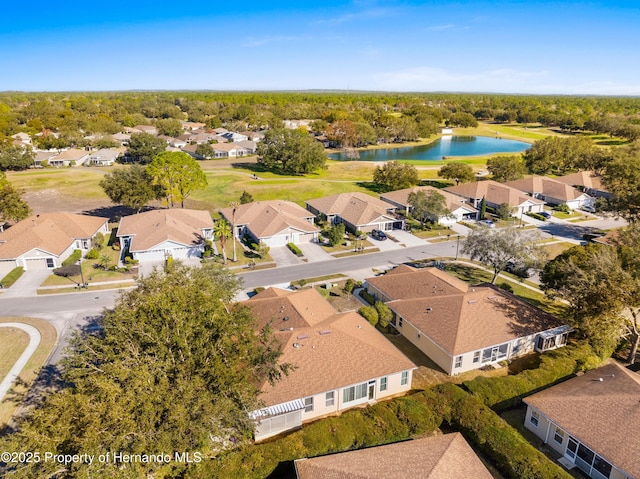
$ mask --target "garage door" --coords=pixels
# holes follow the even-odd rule
[[[265,238],[264,237],[263,242],[270,247],[285,246],[290,240],[290,236],[288,235],[279,235],[269,238]]]
[[[164,250],[151,250],[153,251],[139,252],[134,254],[135,258],[141,262],[157,261],[161,261],[165,260],[165,254]]]
[[[313,241],[314,237],[314,233],[309,233],[305,234],[299,234],[297,240],[300,243],[308,243]]]
[[[26,259],[26,270],[35,270],[52,269],[54,266],[54,262],[53,258],[35,258],[31,259]]]

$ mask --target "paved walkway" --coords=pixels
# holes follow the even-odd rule
[[[0,383],[0,403],[4,397],[11,387],[28,361],[36,350],[41,340],[41,335],[37,328],[27,324],[21,323],[0,323],[0,327],[7,327],[20,329],[26,332],[30,338],[29,344],[10,370],[4,379]]]

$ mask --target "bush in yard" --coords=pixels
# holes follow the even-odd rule
[[[7,274],[0,282],[0,287],[8,288],[14,284],[21,276],[24,272],[24,267],[16,267]]]
[[[498,287],[502,289],[511,293],[513,293],[513,288],[511,284],[504,282],[502,282],[498,284]]]
[[[109,268],[111,264],[111,258],[108,254],[104,254],[99,257],[97,265],[104,270],[109,270]]]
[[[353,279],[349,278],[350,279],[347,279],[343,288],[343,291],[348,294],[352,293],[352,292],[355,287],[355,282]]]
[[[378,313],[375,307],[371,306],[362,306],[358,311],[358,313],[374,326],[376,326],[379,320]]]
[[[94,247],[95,248],[90,249],[85,256],[85,259],[94,260],[94,259],[98,259],[99,255],[99,253],[98,249]]]
[[[104,242],[105,238],[103,233],[98,233],[92,238],[91,243],[92,249],[96,249],[98,250],[102,249]]]
[[[554,210],[568,214],[572,213],[571,212],[571,210],[569,206],[565,203],[562,204],[558,205],[557,205],[553,207]]]
[[[328,238],[329,242],[329,246],[335,246],[339,244],[343,239],[345,232],[345,225],[342,223],[340,223],[335,225],[330,228],[325,232],[324,231],[324,236]]]
[[[480,377],[463,383],[466,388],[490,407],[497,410],[502,410],[519,405],[522,398],[544,387],[550,386],[567,378],[580,370],[592,369],[598,366],[602,361],[587,343],[579,342],[573,342],[562,348],[542,354],[540,364],[537,368],[525,370],[518,374],[499,378]]]
[[[360,296],[371,305],[373,306],[375,303],[376,302],[375,297],[370,294],[365,290],[361,290],[363,291],[360,291]]]
[[[389,324],[393,317],[393,314],[390,308],[384,303],[380,301],[376,301],[374,306],[378,314],[379,321],[378,324],[381,328],[386,328]]]
[[[74,264],[64,265],[60,267],[53,270],[53,273],[58,276],[64,277],[68,277],[80,275],[81,269],[80,265]]]
[[[62,266],[68,266],[74,264],[79,260],[81,259],[82,255],[82,251],[77,249],[69,256],[69,257],[62,262]]]
[[[291,243],[287,243],[287,247],[297,256],[301,256],[303,255],[301,250],[295,244],[290,242]]]

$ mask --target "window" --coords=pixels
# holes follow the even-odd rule
[[[418,331],[417,335],[417,339],[420,339],[421,337],[421,335]]]
[[[607,461],[600,457],[601,456],[596,455],[593,464],[593,468],[608,478],[610,475],[612,467]]]
[[[461,368],[462,364],[463,356],[457,356],[455,359],[454,369],[455,368]]]
[[[537,411],[533,410],[532,409],[530,419],[530,423],[534,425],[536,427],[538,427],[539,421],[539,414]]]
[[[398,326],[401,327],[403,326],[403,318],[400,317],[398,321]]]
[[[408,383],[408,371],[403,371],[401,374],[401,386],[407,385]]]
[[[53,258],[46,258],[46,264],[47,268],[54,268],[54,262]]]
[[[305,412],[312,412],[314,408],[313,405],[313,397],[310,397],[305,399]]]
[[[506,343],[501,345],[489,348],[483,350],[482,355],[482,363],[493,362],[503,359],[507,357],[508,347],[508,343]]]
[[[478,363],[480,360],[480,356],[481,352],[480,351],[476,351],[474,354],[473,359],[473,363]]]
[[[589,465],[592,465],[595,456],[593,452],[582,444],[580,444],[578,448],[577,456]]]
[[[346,388],[343,391],[343,403],[347,403],[367,397],[368,392],[367,391],[367,383],[363,383],[357,385]]]
[[[387,390],[388,384],[388,379],[387,377],[383,377],[380,381],[380,391],[384,391]]]
[[[334,406],[335,401],[334,392],[335,391],[330,391],[332,392],[327,392],[325,396],[325,406],[328,407]]]
[[[564,431],[556,427],[554,435],[554,441],[559,444],[562,444],[564,440],[564,435],[565,435]]]

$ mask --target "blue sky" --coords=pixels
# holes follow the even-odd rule
[[[83,5],[65,0],[50,2],[35,0],[23,5],[15,2],[3,7],[0,23],[0,48],[4,67],[0,77],[0,90],[40,91],[158,89],[261,90],[336,89],[400,91],[447,91],[525,93],[640,95],[640,2],[585,2],[533,1],[387,1],[357,0],[229,2],[173,1],[87,2]]]

